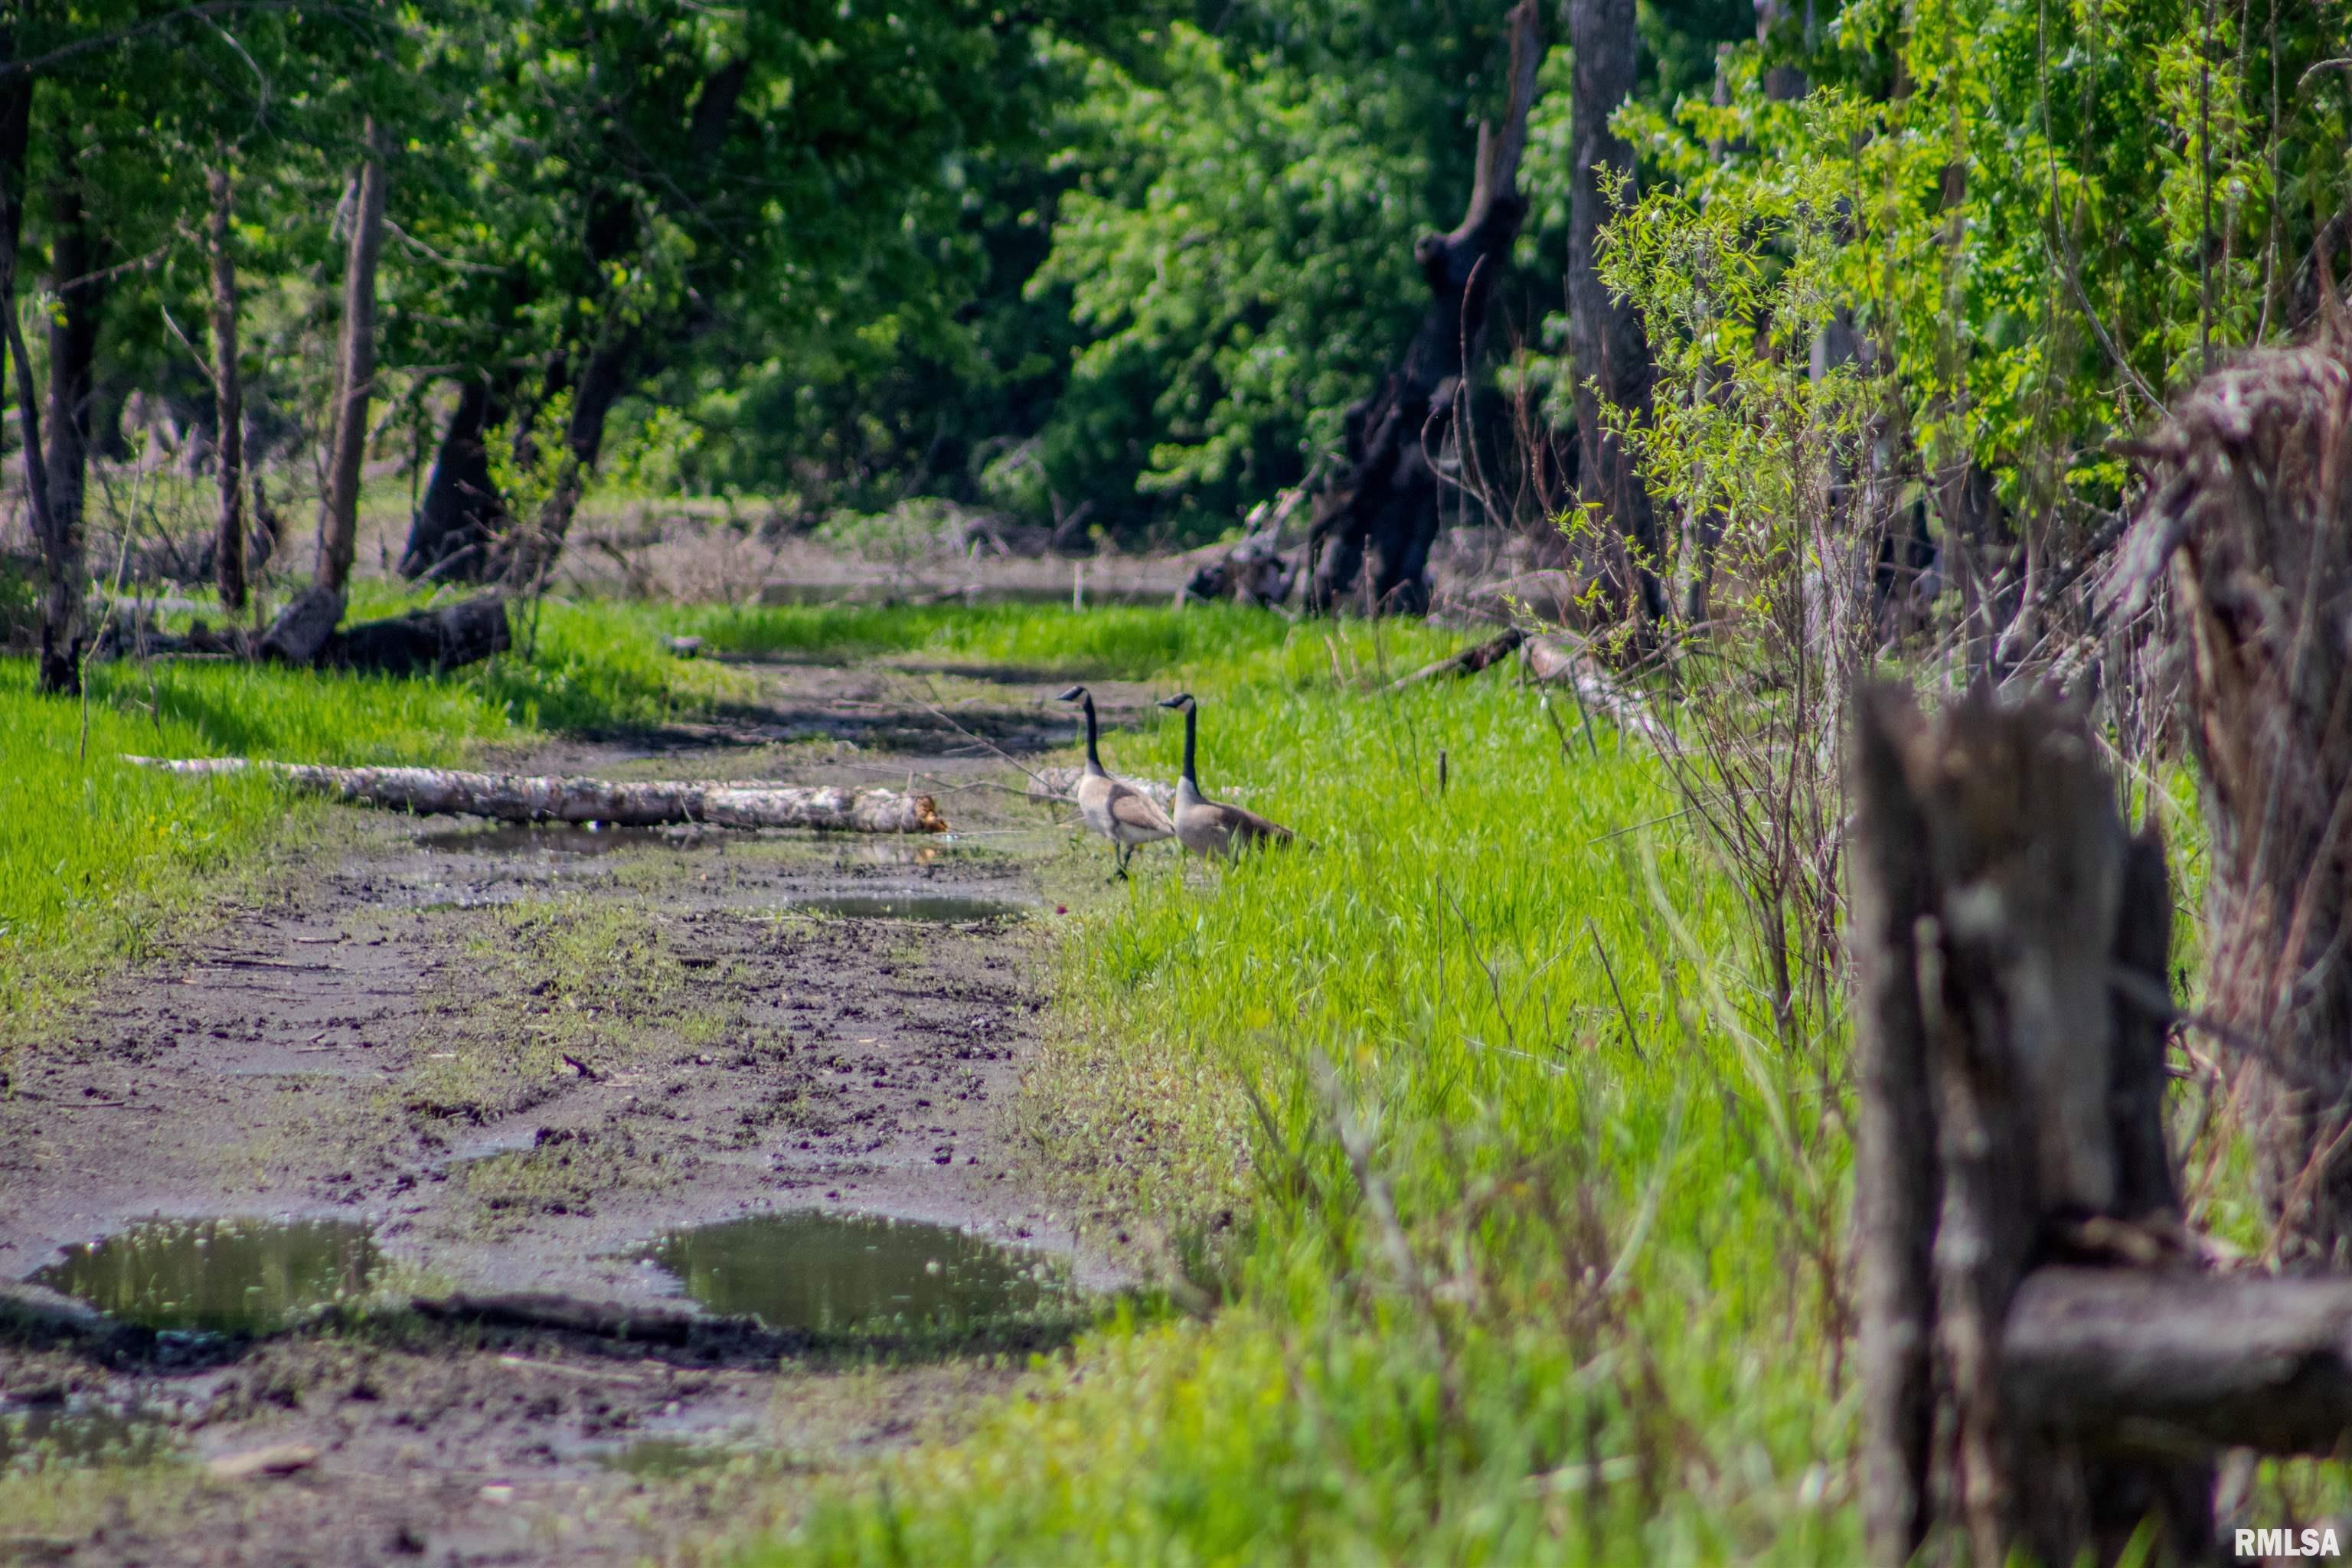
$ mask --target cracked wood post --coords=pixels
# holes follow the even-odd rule
[[[236,758],[170,760],[125,755],[124,761],[187,776],[215,776],[248,771],[264,771],[301,790],[351,804],[429,815],[467,815],[515,823],[597,823],[619,827],[695,823],[738,828],[786,827],[897,834],[949,831],[930,795],[900,791],[756,783],[646,782],[483,773],[421,767],[334,767]]]
[[[2004,1351],[2021,1282],[2045,1258],[2164,1248],[2179,1237],[2177,1189],[2160,1130],[2163,1024],[2142,1009],[2164,990],[2170,913],[2160,844],[2127,836],[2082,723],[2053,704],[1969,698],[1929,722],[1903,690],[1879,687],[1859,701],[1852,753],[1859,1079],[1856,1243],[1861,1280],[1864,1518],[1871,1562],[1894,1568],[1940,1529],[1958,1531],[1977,1564],[2005,1563],[2012,1548],[2047,1563],[2113,1560],[2145,1519],[2159,1521],[2159,1559],[2198,1557],[2212,1541],[2210,1460],[2119,1455],[2093,1441],[2104,1415],[2063,1387],[2024,1382]],[[2218,1363],[2231,1347],[2205,1346]]]

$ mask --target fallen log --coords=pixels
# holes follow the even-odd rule
[[[1392,682],[1388,690],[1395,692],[1440,677],[1470,675],[1481,672],[1517,650],[1526,639],[1524,629],[1513,626],[1486,641],[1425,666]]]
[[[599,823],[621,827],[696,823],[739,828],[797,828],[877,833],[936,833],[949,830],[931,796],[901,791],[761,784],[619,781],[471,773],[421,767],[335,767],[236,758],[168,760],[126,755],[125,762],[190,776],[215,776],[253,770],[266,771],[299,789],[351,804],[428,815],[464,815],[517,823]]]
[[[592,1337],[677,1346],[688,1343],[698,1329],[732,1326],[732,1321],[703,1319],[690,1313],[631,1307],[621,1302],[588,1300],[570,1296],[515,1293],[476,1296],[462,1293],[445,1297],[412,1296],[410,1305],[420,1315],[437,1321],[474,1323],[488,1326],[570,1332]]]
[[[512,646],[504,598],[491,594],[433,609],[356,624],[331,636],[318,661],[327,667],[400,676],[440,672],[485,659]]]
[[[1664,739],[1663,727],[1641,698],[1620,684],[1577,646],[1563,638],[1539,636],[1527,640],[1522,658],[1529,679],[1539,684],[1569,686],[1585,712],[1605,718],[1622,731],[1653,741]]]
[[[511,637],[503,597],[492,594],[438,607],[362,623],[325,634],[315,653],[299,662],[354,672],[404,676],[442,672],[489,658],[510,647]],[[266,658],[289,662],[286,646],[265,638],[257,646],[245,631],[233,626],[215,630],[199,619],[185,634],[163,633],[146,622],[155,605],[137,605],[135,618],[109,617],[93,649],[93,658]]]
[[[2015,1419],[2105,1453],[2171,1457],[2241,1447],[2274,1454],[2330,1455],[2352,1430],[2352,1279],[2210,1275],[2189,1271],[2046,1266],[2026,1276],[2010,1310],[2003,1335],[2002,1393]]]

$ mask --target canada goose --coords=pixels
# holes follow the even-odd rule
[[[1203,856],[1232,858],[1249,847],[1292,842],[1293,831],[1240,806],[1209,800],[1201,791],[1196,775],[1197,701],[1187,692],[1161,700],[1160,707],[1182,710],[1186,724],[1182,773],[1174,799],[1174,832],[1184,847]]]
[[[1087,828],[1111,841],[1118,851],[1115,879],[1126,879],[1129,857],[1140,845],[1174,836],[1176,829],[1161,808],[1141,790],[1109,774],[1100,762],[1097,747],[1097,721],[1094,701],[1085,687],[1073,686],[1056,700],[1081,702],[1086,718],[1087,762],[1075,795]]]

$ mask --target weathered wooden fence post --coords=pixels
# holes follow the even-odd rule
[[[1874,1563],[1901,1564],[1938,1528],[1958,1528],[1978,1564],[2000,1563],[2014,1545],[2051,1563],[2070,1563],[2086,1548],[2107,1562],[2147,1518],[2158,1520],[2167,1557],[2199,1558],[2211,1550],[2210,1466],[2193,1458],[2115,1458],[2084,1447],[2069,1412],[2019,1379],[2003,1339],[2021,1283],[2039,1264],[2178,1252],[2177,1194],[2161,1132],[2165,978],[2170,913],[2160,844],[2126,835],[2109,781],[2080,721],[2049,703],[1968,699],[1929,722],[1903,690],[1875,689],[1859,703],[1851,763],[1856,814],[1853,939],[1859,973],[1858,1259],[1861,1274],[1865,1525]]]

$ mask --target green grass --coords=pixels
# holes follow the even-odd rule
[[[236,755],[351,764],[460,763],[485,742],[526,740],[543,731],[649,725],[708,710],[751,689],[740,671],[673,658],[661,647],[662,619],[647,609],[548,604],[530,656],[509,655],[444,679],[401,680],[225,663],[173,662],[92,664],[88,705],[37,695],[30,659],[0,658],[0,1023],[112,961],[141,955],[223,877],[249,863],[278,832],[290,803],[270,782],[254,778],[189,781],[127,765],[122,755]],[[356,614],[387,614],[419,601],[420,595],[364,595]]]
[[[1171,668],[1277,647],[1289,628],[1277,617],[1229,605],[1195,606],[1178,614],[1160,607],[1107,606],[1074,613],[1063,608],[1021,605],[957,605],[906,607],[830,605],[736,608],[680,615],[677,627],[702,636],[713,651],[758,657],[840,659],[899,655],[945,663],[1009,668],[1079,679],[1144,679]]]
[[[1201,696],[1205,784],[1298,828],[1311,845],[1220,871],[1153,850],[1134,880],[1062,921],[1047,1043],[1024,1083],[1019,1129],[1065,1184],[1065,1208],[1133,1236],[1169,1269],[1167,1292],[1126,1306],[959,1440],[885,1458],[846,1481],[779,1483],[791,1530],[751,1551],[753,1563],[1843,1563],[1856,1559],[1849,1279],[1841,1247],[1850,1184],[1843,1021],[1815,1017],[1798,1049],[1775,1037],[1736,904],[1643,752],[1500,674],[1387,694],[1388,680],[1459,643],[1426,627],[1303,624],[1244,612],[1034,608],[673,610],[550,604],[533,652],[446,682],[389,683],[214,666],[95,671],[86,762],[77,707],[34,699],[21,661],[0,669],[0,1005],[26,994],[22,959],[130,952],[269,835],[285,804],[257,781],[189,784],[121,766],[119,752],[236,752],[343,761],[444,759],[543,728],[655,722],[730,700],[745,677],[661,653],[660,633],[698,630],[719,651],[840,660],[879,654],[1188,687]],[[623,933],[520,910],[514,935],[586,989]],[[486,1200],[570,1202],[604,1178],[578,1154],[486,1173]],[[1172,716],[1107,743],[1122,772],[1172,773],[1182,733]],[[2207,1216],[2230,1235],[2256,1229],[2242,1159],[2222,1170]],[[2200,837],[2178,779],[2168,783],[2191,908]],[[1097,859],[1051,873],[1093,887]]]
[[[1566,735],[1507,676],[1381,696],[1378,677],[1439,653],[1454,640],[1421,631],[1278,627],[1163,675],[1201,693],[1204,781],[1298,828],[1318,846],[1216,874],[1161,856],[1065,941],[1051,1047],[1027,1084],[1026,1123],[1052,1158],[1076,1167],[1078,1205],[1161,1234],[1226,1305],[1205,1324],[1140,1311],[1108,1324],[958,1446],[919,1449],[826,1496],[757,1563],[1848,1563],[1860,1546],[1845,1489],[1853,1415],[1832,1309],[1846,1185],[1835,1020],[1820,1050],[1784,1054],[1747,973],[1730,896],[1686,844],[1616,831],[1673,810],[1647,763],[1599,728],[1597,756],[1569,711]],[[1181,743],[1176,723],[1120,741],[1122,768],[1167,773]],[[1360,1168],[1338,1131],[1356,1125]]]
[[[185,780],[124,763],[123,754],[267,756],[337,763],[449,762],[470,742],[509,732],[508,721],[468,687],[341,678],[222,664],[100,665],[89,669],[86,745],[83,705],[34,693],[30,660],[0,659],[0,1018],[26,1003],[36,991],[114,956],[138,953],[215,878],[259,851],[287,810],[278,790],[265,779]]]

